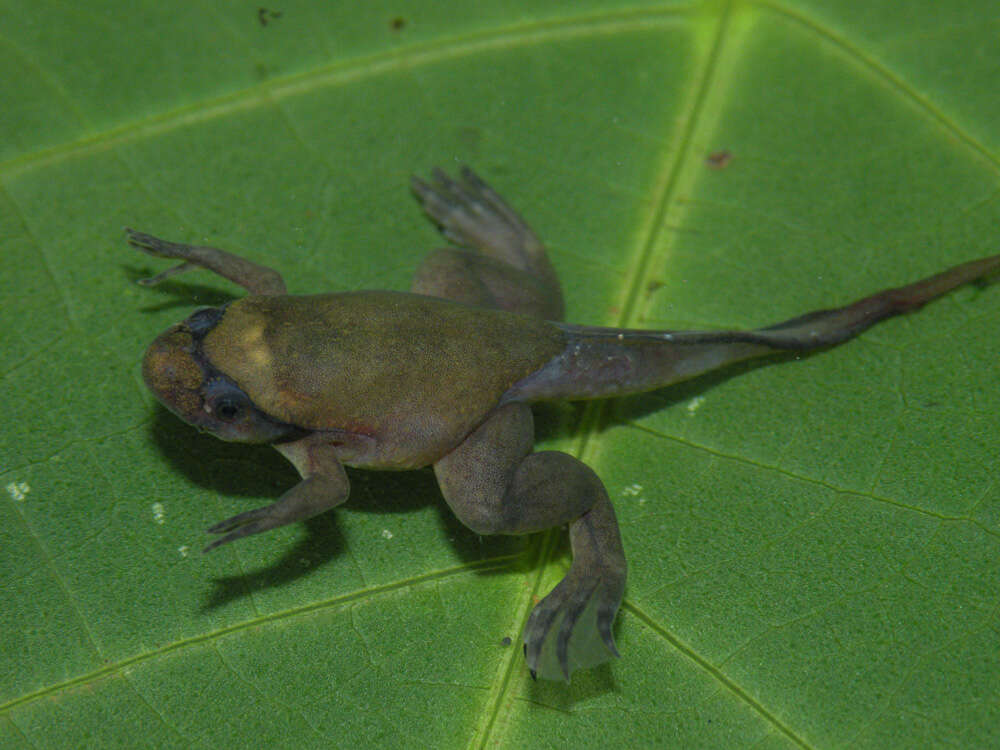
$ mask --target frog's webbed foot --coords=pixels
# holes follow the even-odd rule
[[[572,570],[533,610],[524,631],[524,649],[525,659],[533,678],[568,681],[573,671],[592,667],[619,656],[612,633],[612,626],[621,601],[624,585],[624,573],[588,571],[584,573]]]
[[[216,248],[171,242],[149,234],[126,228],[127,240],[131,245],[152,256],[182,260],[182,263],[138,283],[149,286],[155,285],[178,274],[200,267],[214,272],[243,287],[253,294],[269,295],[284,294],[286,289],[283,279],[277,271]]]
[[[530,270],[535,257],[544,254],[542,243],[518,214],[486,183],[468,167],[463,167],[458,180],[453,179],[439,169],[433,169],[433,181],[429,184],[415,177],[411,181],[412,190],[420,200],[426,213],[440,226],[445,237],[459,246],[473,248],[524,270]]]
[[[428,216],[438,224],[447,240],[469,250],[440,250],[427,257],[415,276],[412,291],[455,300],[468,304],[505,309],[558,321],[563,315],[563,302],[560,284],[542,243],[528,225],[490,186],[467,167],[463,167],[458,178],[454,180],[438,168],[433,171],[431,180],[427,182],[415,177],[411,181],[412,189]]]

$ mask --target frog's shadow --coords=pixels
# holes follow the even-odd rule
[[[200,432],[179,420],[162,406],[157,405],[150,428],[154,443],[173,469],[187,477],[193,484],[224,497],[241,496],[252,498],[261,506],[273,501],[301,479],[294,468],[270,446],[226,443],[211,435]],[[352,495],[343,508],[350,512],[402,515],[416,512],[431,504],[437,505],[445,534],[463,561],[470,562],[518,556],[525,546],[524,540],[514,537],[480,537],[464,527],[445,506],[432,471],[383,472],[348,469]],[[340,508],[304,521],[306,536],[265,567],[237,575],[214,578],[216,586],[201,609],[209,610],[261,588],[285,585],[309,574],[340,554],[347,545],[338,521]],[[253,544],[255,539],[251,537],[235,542],[242,545]],[[477,571],[487,576],[497,570],[486,568]]]
[[[301,479],[295,470],[270,446],[227,443],[186,425],[158,404],[150,430],[155,442],[168,461],[195,484],[220,495],[260,498],[264,484],[273,495],[272,502]],[[402,472],[348,470],[352,494],[345,507],[352,512],[407,514],[435,503],[446,535],[462,560],[472,563],[492,558],[518,559],[523,567],[537,544],[524,537],[496,536],[480,537],[463,526],[444,504],[431,469]],[[214,579],[216,586],[202,609],[209,610],[261,588],[285,585],[308,574],[341,553],[346,545],[336,512],[326,512],[304,522],[308,535],[267,566],[254,571]],[[810,356],[821,352],[782,353],[733,365],[657,391],[617,399],[614,407],[605,412],[596,428],[597,433],[691,399],[725,381],[758,368]],[[578,430],[587,402],[565,404],[540,404],[536,406],[536,440],[570,437]],[[480,570],[484,576],[510,567]],[[568,554],[568,545],[562,543],[559,554]],[[238,543],[253,544],[253,538]]]
[[[168,280],[157,284],[144,287],[146,291],[157,293],[161,296],[161,302],[154,304],[149,304],[141,308],[141,312],[148,313],[174,309],[183,309],[186,315],[201,307],[219,307],[240,298],[241,295],[229,293],[209,284],[192,283],[188,281],[179,282]],[[139,286],[142,281],[154,276],[154,271],[147,267],[141,268],[123,263],[122,267],[130,282]]]

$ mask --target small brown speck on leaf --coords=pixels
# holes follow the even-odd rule
[[[726,168],[732,160],[733,156],[731,152],[727,150],[720,150],[712,153],[706,158],[705,162],[708,167],[712,169],[719,170]]]

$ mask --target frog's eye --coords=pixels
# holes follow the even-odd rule
[[[189,421],[227,441],[254,443],[270,442],[281,439],[289,439],[294,435],[301,435],[303,431],[292,425],[275,420],[258,410],[249,396],[234,383],[224,376],[216,373],[206,381],[201,391],[201,407]]]
[[[242,420],[253,412],[252,404],[246,394],[233,384],[221,378],[211,380],[206,386],[204,392],[204,410],[220,422],[231,424]]]
[[[244,414],[244,404],[240,403],[234,398],[225,397],[216,401],[212,409],[216,417],[223,422],[233,422],[238,420]]]

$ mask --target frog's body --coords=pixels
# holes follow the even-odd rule
[[[520,217],[470,170],[457,182],[436,171],[433,186],[414,179],[414,191],[449,238],[470,250],[437,250],[419,268],[410,293],[369,291],[303,296],[287,295],[280,274],[218,249],[175,244],[130,231],[130,242],[152,254],[185,261],[148,283],[199,265],[243,285],[252,294],[223,307],[201,310],[155,339],[144,358],[143,375],[158,398],[181,418],[226,440],[270,443],[294,464],[304,479],[272,505],[235,516],[209,529],[223,535],[208,548],[317,514],[345,502],[349,488],[343,465],[377,469],[406,469],[432,465],[446,502],[469,529],[485,534],[524,534],[569,523],[573,562],[567,576],[533,611],[524,632],[525,656],[533,675],[568,679],[572,669],[598,664],[617,654],[610,630],[623,594],[626,566],[617,524],[605,488],[590,469],[567,453],[533,451],[532,402],[561,398],[597,398],[651,390],[744,359],[780,351],[814,349],[844,342],[882,319],[906,311],[1000,268],[1000,255],[967,263],[906,287],[886,290],[839,309],[816,312],[757,331],[679,332],[595,328],[562,324],[562,294],[542,245]]]
[[[336,294],[301,296],[251,296],[232,303],[217,326],[204,337],[204,354],[247,392],[261,411],[309,430],[338,429],[370,437],[366,454],[338,457],[348,465],[372,469],[409,469],[427,466],[449,452],[491,413],[510,386],[543,366],[565,346],[563,332],[541,319],[450,302],[435,297],[386,291],[365,291]]]

